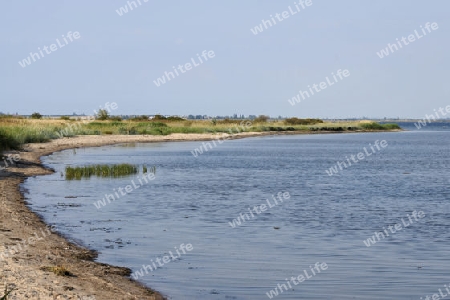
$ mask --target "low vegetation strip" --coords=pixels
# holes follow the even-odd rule
[[[128,164],[119,164],[117,165],[94,165],[77,167],[73,167],[67,166],[65,170],[65,176],[66,180],[80,179],[85,178],[90,178],[91,176],[104,177],[117,177],[130,175],[137,174],[139,170],[136,166]]]
[[[145,116],[123,121],[118,117],[113,119],[84,121],[67,118],[59,119],[30,119],[12,116],[0,117],[0,151],[20,148],[25,143],[40,143],[64,137],[70,137],[80,135],[169,135],[175,133],[193,133],[197,134],[208,133],[226,133],[237,124],[247,121],[251,122],[252,126],[245,127],[245,132],[263,132],[270,131],[285,132],[329,131],[383,131],[401,129],[397,124],[381,124],[373,122],[366,123],[360,122],[325,122],[319,119],[303,119],[293,118],[271,121],[266,116],[261,116],[254,120],[186,120],[178,117],[168,118],[158,118],[150,120]]]

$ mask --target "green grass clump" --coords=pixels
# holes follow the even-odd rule
[[[0,151],[13,149],[17,149],[20,147],[20,143],[8,132],[5,129],[1,128],[0,129]]]
[[[362,123],[361,122],[360,127],[367,130],[383,130],[384,128],[381,124],[373,122],[369,123]]]
[[[119,177],[123,176],[132,175],[138,173],[138,169],[136,166],[128,164],[119,164],[117,165],[93,165],[81,167],[66,167],[65,172],[65,176],[66,180],[79,180],[83,178],[90,178],[91,176],[104,177]]]
[[[0,149],[4,150],[13,149],[19,149],[22,144],[29,143],[35,143],[48,142],[53,135],[54,137],[53,131],[40,128],[20,127],[0,127]]]
[[[385,130],[400,130],[401,128],[398,124],[392,123],[388,123],[386,124],[382,124],[382,126],[384,129]]]
[[[381,124],[374,122],[370,122],[372,123],[363,123],[359,126],[366,130],[394,130],[401,129],[401,127],[397,124],[387,123],[389,124]]]

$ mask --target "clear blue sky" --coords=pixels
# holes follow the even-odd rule
[[[106,102],[117,102],[118,108],[113,114],[205,114],[209,115],[260,114],[306,117],[422,117],[441,107],[450,105],[450,87],[448,83],[450,66],[450,1],[442,0],[425,1],[407,0],[312,0],[312,5],[257,35],[249,31],[271,15],[296,7],[293,0],[239,0],[216,1],[206,0],[174,1],[140,0],[142,5],[120,16],[115,11],[128,3],[124,0],[68,1],[55,0],[23,1],[4,0],[0,23],[1,49],[0,64],[0,112],[27,114],[37,111],[43,114],[91,113]],[[287,101],[308,86],[322,81],[339,69],[348,69],[352,75],[292,107]],[[376,53],[397,39],[412,33],[428,22],[437,22],[440,28],[380,60]],[[187,63],[203,50],[214,50],[215,57],[159,87],[152,82],[175,66]],[[18,63],[40,48],[50,45],[70,31],[78,31],[81,37],[23,68]]]

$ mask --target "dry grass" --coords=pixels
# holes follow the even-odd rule
[[[41,270],[49,272],[53,272],[55,274],[59,276],[73,276],[73,275],[66,267],[59,265],[61,266],[55,266],[41,267]]]
[[[121,121],[103,121],[48,119],[28,119],[17,117],[0,117],[0,151],[10,149],[17,149],[25,143],[33,143],[44,142],[63,137],[70,137],[78,135],[168,135],[174,133],[194,133],[198,134],[205,133],[226,133],[249,132],[278,131],[357,131],[390,130],[398,128],[392,125],[384,127],[376,123],[366,121],[344,122],[329,122],[310,125],[288,125],[281,121],[251,123],[247,120],[195,120],[173,121],[164,120],[152,121],[135,121],[131,120]]]

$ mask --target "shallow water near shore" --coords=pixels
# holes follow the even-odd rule
[[[193,250],[138,279],[172,299],[268,299],[266,293],[293,276],[302,274],[317,262],[325,262],[329,268],[278,295],[277,299],[415,299],[436,293],[449,283],[447,257],[450,250],[450,181],[450,128],[441,126],[407,132],[316,135],[272,136],[227,141],[194,158],[191,152],[204,142],[190,142],[131,144],[62,151],[43,158],[43,163],[57,170],[55,174],[30,178],[24,183],[31,208],[70,239],[100,252],[98,261],[131,268],[135,272],[179,248],[181,244],[192,244]],[[66,166],[119,163],[156,166],[156,178],[99,209],[93,203],[137,180],[136,176],[121,178],[94,178],[67,182],[62,175]],[[327,175],[326,170],[373,145],[376,140],[386,140],[389,145],[332,176]],[[426,216],[367,248],[364,241],[390,225],[401,224],[414,211],[423,211]],[[289,192],[290,198],[251,218],[248,208],[263,204],[280,192]],[[230,223],[242,213],[250,215],[249,219],[233,229]]]

